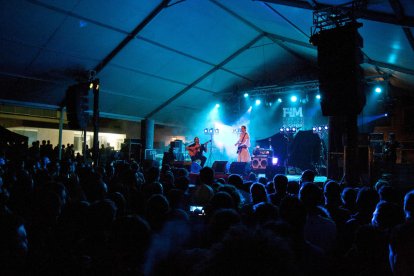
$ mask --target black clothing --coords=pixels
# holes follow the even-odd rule
[[[194,163],[196,160],[200,160],[201,162],[201,167],[204,167],[204,165],[207,160],[207,159],[203,154],[203,152],[206,152],[207,150],[205,145],[204,144],[200,144],[200,148],[193,157],[192,155],[191,158],[191,159]],[[194,142],[193,144],[189,145],[189,147],[192,147],[196,145]]]

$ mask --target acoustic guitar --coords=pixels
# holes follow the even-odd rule
[[[188,152],[191,158],[192,157],[193,157],[200,151],[201,145],[207,146],[206,145],[210,142],[212,141],[210,140],[206,142],[205,143],[192,146],[187,147]]]

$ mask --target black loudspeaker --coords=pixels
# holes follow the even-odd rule
[[[66,95],[66,101],[67,115],[68,125],[70,129],[76,129],[74,130],[83,129],[87,128],[89,116],[87,112],[89,108],[89,83],[80,83],[71,86],[67,88]]]
[[[228,161],[214,161],[213,165],[212,166],[212,167],[216,174],[217,173],[226,173],[226,168]]]
[[[253,157],[252,159],[251,166],[253,170],[256,169],[265,169],[270,165],[269,162],[269,158],[265,157]]]
[[[363,24],[353,23],[344,26],[323,30],[312,36],[311,42],[318,47],[319,85],[321,96],[321,108],[324,116],[338,116],[359,114],[362,110],[365,104],[366,100],[364,88],[365,83],[363,70],[360,65],[363,61],[363,54],[361,50],[363,46],[363,40],[357,29]]]
[[[230,166],[230,172],[231,174],[235,174],[244,175],[250,173],[250,163],[248,162],[232,162]]]

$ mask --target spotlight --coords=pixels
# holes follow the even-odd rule
[[[284,132],[284,128],[282,128],[284,127],[280,128],[280,132]]]
[[[374,91],[377,93],[381,93],[382,92],[382,88],[378,86],[377,86]]]
[[[388,113],[385,113],[384,116],[387,117],[388,117]]]
[[[208,130],[209,132],[208,128],[205,128],[204,131],[205,134],[208,134]]]
[[[317,128],[316,130],[316,127],[314,127],[312,128],[313,132],[316,132]]]
[[[318,131],[322,131],[322,127],[318,127]]]
[[[291,96],[290,100],[292,101],[290,102],[296,102],[297,100],[297,96]]]
[[[217,127],[215,130],[215,134],[218,134],[219,133],[219,129]]]
[[[250,95],[248,93],[244,93],[244,98],[246,98]]]
[[[273,157],[272,159],[272,163],[273,165],[277,165],[278,161],[278,158],[277,157]]]
[[[256,105],[257,106],[261,104],[261,100],[260,99],[256,99],[255,103]]]
[[[321,95],[319,94],[318,94],[314,97],[319,100],[321,99]]]
[[[327,130],[328,130],[328,126],[324,126],[324,129]]]
[[[292,132],[296,132],[296,127],[293,127],[292,130]]]
[[[280,103],[282,102],[282,99],[280,98],[279,97],[277,101]]]
[[[219,108],[220,106],[221,105],[217,103],[215,106],[215,108]]]
[[[287,127],[285,128],[286,132],[289,132],[291,130],[289,129],[291,128]]]
[[[214,131],[214,129],[212,128],[211,129],[210,127],[209,132],[211,135]]]

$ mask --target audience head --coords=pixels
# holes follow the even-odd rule
[[[233,185],[237,188],[240,189],[242,188],[243,184],[243,180],[241,176],[237,174],[231,174],[228,178],[227,180],[228,184]]]
[[[257,182],[253,184],[252,185],[250,188],[250,193],[253,204],[256,204],[262,202],[267,202],[267,195],[265,187],[263,184]]]
[[[299,193],[299,197],[307,209],[309,211],[314,210],[316,207],[322,203],[322,192],[320,188],[315,184],[311,182],[307,182],[302,184],[302,186]]]
[[[306,182],[314,182],[315,174],[316,173],[312,170],[308,170],[310,169],[303,171],[300,179],[300,183],[302,184]]]
[[[279,217],[279,208],[276,206],[270,203],[265,202],[261,202],[253,206],[254,216],[258,224],[263,225],[268,222],[272,221],[276,221]]]
[[[289,181],[287,187],[287,193],[293,196],[297,196],[299,194],[300,186],[298,181]]]
[[[281,174],[276,174],[273,179],[273,183],[274,187],[276,193],[281,194],[285,194],[287,193],[288,183],[288,179],[285,175]]]
[[[341,199],[344,206],[351,211],[355,211],[356,205],[356,200],[358,192],[355,188],[347,187],[342,191],[341,195]]]
[[[371,220],[372,225],[381,229],[390,229],[395,226],[404,222],[404,213],[402,208],[396,204],[391,202],[381,201],[377,204]]]
[[[361,212],[367,214],[372,214],[374,211],[379,200],[379,196],[377,192],[373,189],[368,187],[363,187],[359,189],[356,200],[356,206],[358,210],[358,212]]]
[[[385,201],[394,203],[399,204],[399,203],[401,200],[401,199],[397,190],[392,186],[383,186],[378,190],[379,196],[381,201]]]
[[[340,205],[341,201],[341,193],[339,184],[335,181],[333,181],[331,180],[326,183],[324,187],[324,195],[326,204],[336,204]]]
[[[213,184],[214,180],[214,170],[210,167],[205,167],[200,170],[200,174],[199,175],[201,183],[209,185]]]

